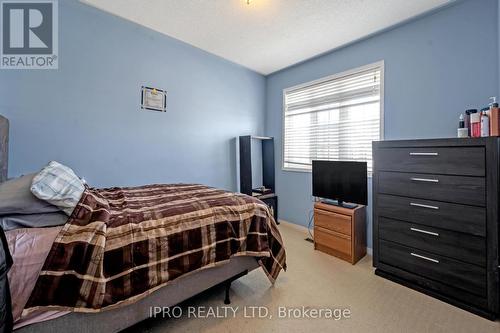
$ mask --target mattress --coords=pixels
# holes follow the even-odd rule
[[[49,333],[70,331],[74,333],[80,333],[117,332],[148,318],[150,306],[173,306],[244,271],[250,271],[260,267],[255,257],[235,257],[228,262],[209,269],[182,277],[167,286],[162,288],[146,298],[128,306],[96,314],[74,313],[67,311],[38,311],[20,319],[22,311],[35,285],[39,273],[50,250],[52,244],[62,227],[51,227],[49,228],[32,228],[18,229],[6,232],[9,249],[14,259],[14,263],[8,275],[12,297],[13,307],[14,328],[18,333],[45,332]]]
[[[275,223],[264,204],[250,197],[199,185],[173,184],[169,185],[151,185],[133,188],[94,189],[88,188],[68,222],[60,227],[14,229],[5,234],[14,262],[8,275],[13,303],[14,328],[30,330],[35,326],[38,333],[41,322],[49,321],[41,327],[54,331],[108,332],[125,328],[149,316],[149,306],[172,306],[213,286],[260,265],[272,283],[286,265],[283,244]],[[73,282],[82,280],[83,285],[65,283],[65,279]],[[102,322],[114,317],[105,330]],[[126,284],[133,276],[135,285]],[[144,275],[150,278],[136,278]]]
[[[29,299],[23,310],[22,317],[40,310],[53,310],[92,313],[100,312],[134,303],[138,300],[171,283],[181,276],[222,264],[237,256],[248,256],[257,257],[258,261],[271,283],[275,282],[281,270],[286,268],[286,256],[281,236],[267,206],[257,199],[242,194],[234,193],[198,184],[154,184],[136,187],[99,189],[87,188],[70,218],[56,238],[48,255]]]
[[[183,301],[243,271],[250,271],[259,267],[256,259],[252,257],[235,257],[225,264],[180,278],[170,285],[159,290],[147,298],[129,306],[95,314],[73,313],[66,311],[41,311],[34,313],[27,317],[19,319],[22,311],[34,287],[36,280],[53,242],[62,227],[53,227],[49,228],[34,228],[18,229],[6,232],[9,248],[14,259],[14,264],[9,273],[9,279],[13,304],[14,329],[19,333],[38,332],[62,332],[70,330],[74,333],[83,332],[117,332],[149,317],[149,306],[171,306]]]
[[[13,258],[13,265],[8,274],[12,303],[12,307],[14,322],[14,329],[16,329],[29,324],[56,318],[70,313],[66,311],[44,311],[36,312],[27,317],[20,319],[22,311],[28,300],[34,287],[41,269],[55,239],[62,227],[63,226],[44,228],[25,228],[17,229],[6,232],[9,249]]]

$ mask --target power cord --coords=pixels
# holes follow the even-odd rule
[[[309,236],[305,240],[312,243],[314,242],[314,238],[311,232],[311,225],[313,222],[314,214],[312,209],[309,213],[309,217],[308,228],[307,226]]]

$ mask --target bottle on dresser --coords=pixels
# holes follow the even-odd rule
[[[486,137],[490,136],[490,119],[488,114],[489,112],[489,108],[486,108],[481,110],[481,116],[480,121],[481,127],[480,136],[482,137]]]
[[[465,116],[461,115],[459,122],[458,137],[467,137],[466,128],[468,132],[468,136],[475,138],[479,137],[500,136],[500,113],[499,104],[496,97],[490,97],[491,103],[490,101],[489,106],[484,108],[479,111],[476,109],[470,109],[465,111]]]
[[[469,137],[469,135],[468,131],[469,131],[468,127],[466,127],[465,123],[465,119],[463,114],[461,114],[459,118],[459,127],[457,131],[457,137],[461,138],[465,138]]]
[[[490,105],[489,111],[490,131],[490,135],[493,136],[500,136],[500,112],[499,105],[497,102],[496,97],[490,97],[491,102]]]
[[[471,135],[471,137],[480,137],[481,135],[481,113],[479,112],[475,112],[470,114]]]
[[[469,137],[472,135],[471,130],[471,115],[475,113],[477,113],[477,109],[469,109],[465,111],[464,127],[467,128],[468,132],[467,136]]]

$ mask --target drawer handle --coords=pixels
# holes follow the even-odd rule
[[[439,183],[439,180],[438,179],[434,179],[420,178],[413,177],[409,179],[412,181],[421,182],[438,183]]]
[[[412,256],[423,259],[429,261],[436,263],[439,263],[439,260],[438,260],[424,256],[414,253],[410,253]]]
[[[437,156],[440,155],[436,152],[410,152],[409,155],[412,156]]]
[[[439,210],[439,207],[438,206],[434,206],[422,204],[415,203],[411,202],[410,205],[411,206],[425,208],[437,210]]]
[[[424,230],[411,227],[410,230],[415,232],[422,233],[435,236],[439,236],[439,233],[432,232]]]

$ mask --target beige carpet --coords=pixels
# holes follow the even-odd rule
[[[183,315],[180,319],[156,319],[143,322],[131,328],[128,332],[288,332],[458,332],[500,332],[500,322],[492,322],[427,296],[374,275],[370,257],[366,257],[354,266],[330,256],[313,250],[313,245],[303,240],[306,235],[303,231],[282,223],[280,229],[284,238],[288,260],[288,271],[281,274],[274,287],[270,285],[263,272],[259,269],[233,283],[231,294],[232,306],[238,310],[235,318],[187,318],[188,307],[194,306],[222,308],[224,291],[222,287],[204,293],[182,305]],[[337,321],[330,319],[279,319],[277,311],[280,306],[289,308],[305,306],[312,308],[350,308],[351,318]],[[250,306],[266,306],[273,318],[257,319],[245,318],[243,308]]]

